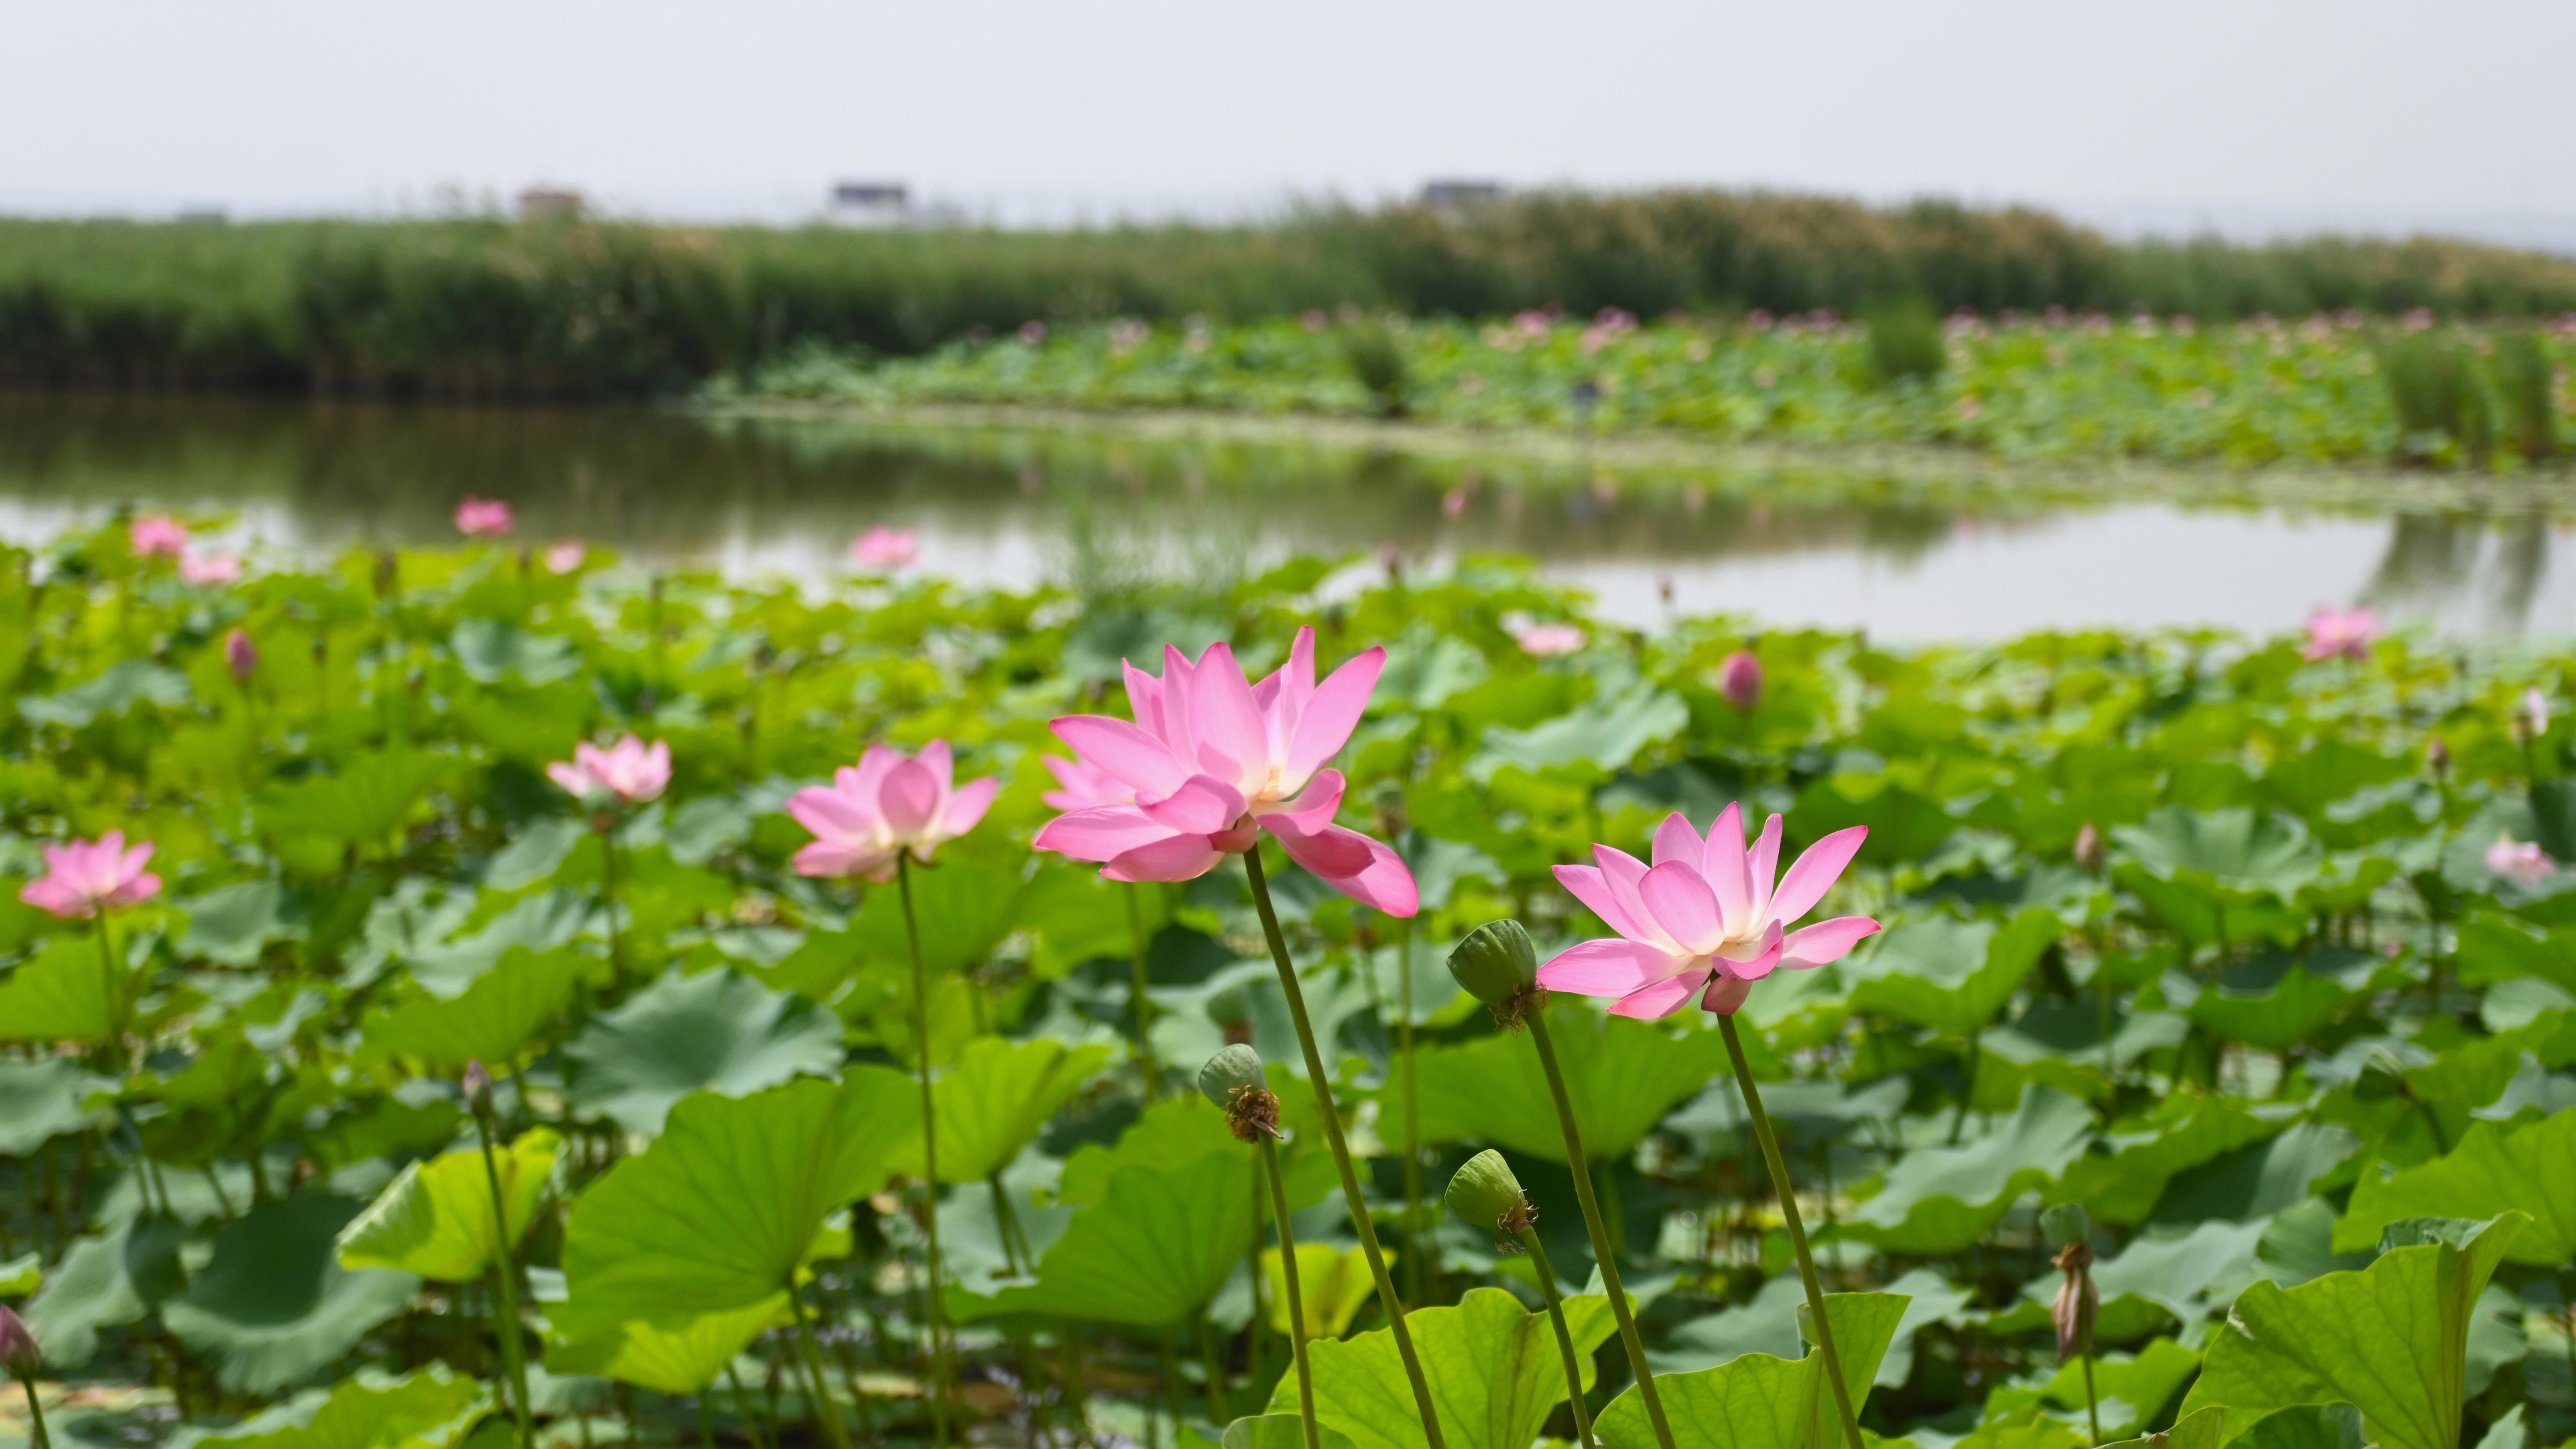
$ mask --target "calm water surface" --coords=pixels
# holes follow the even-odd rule
[[[2461,636],[2576,636],[2576,529],[2537,514],[2192,509],[2136,499],[2088,504],[1963,501],[1864,475],[1830,482],[1463,462],[1313,446],[1001,428],[910,428],[654,414],[15,395],[0,397],[0,534],[28,542],[132,504],[232,515],[245,542],[279,551],[448,540],[453,502],[468,492],[509,499],[532,541],[576,535],[649,564],[709,563],[734,574],[832,578],[854,533],[874,523],[918,530],[921,569],[977,585],[1164,573],[1220,580],[1295,550],[1377,555],[1392,544],[1407,568],[1436,570],[1465,553],[1523,553],[1547,575],[1592,589],[1609,615],[1644,625],[1673,609],[1748,613],[1768,623],[1863,627],[1890,640],[1991,639],[2041,627],[2207,625],[2275,633],[2318,605],[2369,602],[2393,618]]]

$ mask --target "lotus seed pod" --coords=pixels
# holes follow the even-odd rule
[[[1452,1178],[1444,1197],[1447,1206],[1468,1224],[1511,1239],[1529,1227],[1534,1215],[1523,1190],[1500,1152],[1488,1149],[1469,1159]]]
[[[41,1366],[41,1351],[31,1331],[19,1316],[5,1305],[0,1305],[0,1369],[23,1381],[32,1381]]]
[[[1267,1089],[1262,1060],[1255,1049],[1247,1045],[1233,1045],[1225,1048],[1209,1059],[1198,1076],[1199,1088],[1210,1101],[1221,1108],[1228,1107],[1237,1093],[1249,1089]]]
[[[2044,1209],[2039,1216],[2039,1225],[2046,1238],[2053,1246],[2060,1247],[2084,1241],[2089,1231],[2089,1218],[2081,1204],[2070,1203]]]
[[[1470,932],[1449,955],[1450,972],[1461,988],[1500,1013],[1537,988],[1537,965],[1535,949],[1519,921],[1508,918],[1487,923]]]

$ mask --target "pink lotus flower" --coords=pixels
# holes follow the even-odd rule
[[[22,888],[20,900],[64,919],[91,917],[104,907],[138,904],[159,892],[161,877],[144,869],[156,847],[146,842],[127,849],[122,831],[110,830],[94,842],[78,840],[43,847],[48,872]]]
[[[167,513],[154,513],[137,517],[129,524],[129,546],[136,557],[164,556],[176,559],[181,557],[190,538],[184,526]]]
[[[245,630],[236,627],[227,634],[224,644],[224,656],[227,669],[236,682],[246,684],[257,670],[258,653],[254,642]]]
[[[926,865],[938,845],[967,833],[982,819],[998,790],[998,779],[986,776],[952,788],[953,757],[945,740],[933,740],[912,758],[882,744],[869,746],[856,766],[837,770],[832,786],[803,789],[788,800],[786,810],[817,837],[793,858],[798,873],[820,877],[862,876],[879,882],[892,878],[904,851]]]
[[[567,539],[548,546],[543,555],[543,564],[550,574],[561,576],[575,572],[582,567],[587,557],[586,545],[579,539]]]
[[[1784,927],[1810,912],[1846,869],[1868,833],[1858,826],[1831,833],[1804,852],[1774,887],[1783,818],[1773,814],[1749,852],[1745,847],[1740,805],[1729,804],[1703,840],[1679,812],[1669,816],[1655,834],[1652,867],[1609,846],[1594,846],[1595,866],[1556,866],[1557,880],[1619,934],[1619,939],[1583,941],[1541,966],[1537,980],[1549,990],[1617,998],[1612,1013],[1641,1018],[1668,1016],[1698,992],[1704,1009],[1732,1014],[1746,998],[1751,984],[1779,968],[1806,969],[1836,961],[1880,925],[1868,917],[1838,917],[1788,933]]]
[[[2501,837],[2484,853],[2484,862],[2492,874],[2528,886],[2544,883],[2557,873],[2558,865],[2537,843],[2515,841],[2508,837]]]
[[[1581,628],[1565,623],[1541,623],[1528,625],[1515,632],[1516,643],[1529,655],[1542,658],[1562,656],[1580,651],[1587,641],[1587,635]]]
[[[240,558],[229,555],[203,555],[184,553],[179,557],[177,571],[183,582],[197,587],[222,587],[238,582],[243,572]]]
[[[1195,664],[1169,646],[1160,680],[1128,665],[1126,687],[1136,723],[1098,715],[1055,719],[1053,729],[1077,753],[1085,782],[1104,774],[1134,793],[1132,803],[1100,803],[1072,809],[1039,831],[1035,847],[1102,865],[1109,880],[1180,881],[1203,875],[1228,855],[1255,850],[1262,830],[1277,838],[1290,858],[1348,897],[1397,917],[1414,916],[1419,898],[1411,872],[1389,847],[1332,822],[1346,787],[1341,772],[1321,766],[1350,738],[1384,664],[1385,650],[1373,647],[1315,684],[1313,630],[1300,629],[1285,666],[1256,685],[1249,684],[1227,644],[1212,644]],[[1075,781],[1059,773],[1071,796]]]
[[[2339,655],[2358,661],[2367,661],[2369,643],[2382,632],[2374,613],[2365,606],[2347,610],[2321,608],[2312,612],[2307,623],[2308,641],[2302,649],[2302,657],[2310,662],[2322,661]]]
[[[509,534],[513,527],[513,513],[507,503],[469,495],[458,504],[454,513],[454,524],[460,533],[472,538],[499,537]]]
[[[1132,805],[1135,800],[1135,789],[1086,759],[1044,756],[1041,763],[1056,777],[1060,788],[1041,794],[1042,802],[1057,811],[1068,812],[1098,807]]]
[[[871,569],[898,569],[908,566],[914,561],[917,550],[917,537],[913,531],[874,526],[854,540],[850,550],[852,561],[860,567]]]
[[[649,802],[662,794],[672,774],[668,743],[657,740],[648,745],[630,733],[603,751],[586,742],[576,744],[573,761],[549,763],[546,774],[559,786],[580,799],[605,794],[628,806]]]
[[[2539,687],[2533,686],[2526,689],[2521,702],[2520,717],[2531,736],[2536,737],[2547,734],[2550,716],[2547,698]]]
[[[1719,692],[1729,705],[1740,712],[1748,713],[1758,706],[1764,691],[1764,672],[1758,656],[1748,650],[1736,650],[1727,655],[1720,664],[1718,684]]]

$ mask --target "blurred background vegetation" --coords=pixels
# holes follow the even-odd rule
[[[259,223],[0,220],[0,385],[219,388],[472,398],[627,396],[684,389],[709,376],[819,345],[906,357],[979,333],[1127,318],[1255,319],[1352,306],[1424,316],[1481,317],[1546,306],[1570,312],[1841,311],[2138,310],[2216,318],[2345,310],[2469,317],[2528,316],[2576,309],[2576,260],[2447,240],[2312,239],[2249,247],[2217,240],[2117,242],[2043,212],[1928,201],[1886,208],[1821,197],[1680,189],[1623,195],[1532,193],[1461,208],[1311,209],[1262,226],[1162,225],[1062,231],[668,227],[581,219]],[[1894,355],[1880,361],[1894,373],[1920,365]],[[1380,409],[1404,406],[1391,385]]]

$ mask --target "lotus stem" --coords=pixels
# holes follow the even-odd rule
[[[1589,1446],[1593,1443],[1577,1353],[1563,1311],[1559,1283],[1540,1241],[1533,1228],[1525,1228],[1517,1234],[1518,1241],[1531,1258],[1555,1335],[1567,1384],[1568,1400],[1575,1423],[1577,1446]]]
[[[110,1054],[131,1069],[132,1057],[127,1040],[127,1014],[123,1005],[123,983],[107,909],[102,905],[95,916],[101,957],[103,1003]]]
[[[494,1216],[494,1259],[492,1268],[496,1306],[496,1333],[511,1391],[511,1408],[523,1449],[534,1449],[535,1441],[512,1260],[514,1255],[507,1215],[506,1200],[498,1174],[490,1103],[478,1099],[474,1113]]]
[[[904,911],[912,970],[914,1043],[918,1057],[923,1120],[927,1324],[930,1338],[930,1396],[935,1444],[945,1446],[949,1441],[946,1371],[945,1318],[937,1219],[938,1185],[927,978],[910,881],[911,854],[907,851],[897,855],[899,892]]]
[[[1545,993],[1525,1017],[1556,1108],[1566,1145],[1579,1205],[1624,1348],[1659,1449],[1674,1449],[1675,1441],[1620,1276],[1616,1254],[1591,1181],[1589,1160],[1545,1018]]]
[[[627,966],[618,909],[618,855],[612,827],[598,831],[603,850],[602,900],[607,919],[608,940],[612,970],[612,988],[622,994],[627,986]]]
[[[1405,1319],[1405,1310],[1386,1268],[1384,1258],[1339,1119],[1329,1079],[1267,886],[1257,844],[1243,855],[1250,887],[1296,1032],[1349,1211],[1384,1310],[1431,1449],[1446,1449],[1430,1389]]]
[[[848,1437],[836,1403],[829,1394],[816,1350],[811,1324],[793,1280],[795,1274],[791,1268],[787,1288],[787,1296],[796,1331],[797,1354],[813,1398],[813,1410],[834,1449],[848,1449]]]
[[[1749,1116],[1784,1215],[1785,1225],[1795,1252],[1814,1324],[1818,1353],[1850,1449],[1863,1449],[1863,1441],[1832,1335],[1821,1282],[1795,1200],[1795,1194],[1732,1015],[1719,1012],[1718,1021]]]
[[[1131,929],[1132,999],[1137,1061],[1146,1100],[1150,1103],[1159,1099],[1162,1087],[1161,1074],[1153,1053],[1151,1038],[1152,1005],[1149,993],[1149,939],[1146,934],[1140,895],[1145,886],[1131,881],[1126,888],[1126,906]]]
[[[1415,1073],[1414,988],[1412,968],[1413,950],[1413,922],[1408,918],[1398,921],[1400,982],[1399,991],[1398,1056],[1403,1112],[1403,1138],[1402,1179],[1406,1196],[1407,1241],[1412,1251],[1407,1260],[1408,1302],[1417,1306],[1425,1303],[1425,1279],[1433,1270],[1424,1262],[1437,1235],[1424,1230],[1423,1217],[1418,1098]]]
[[[1302,1289],[1292,1225],[1275,1143],[1265,1134],[1259,1141],[1261,1167],[1268,1186],[1284,1270],[1284,1297],[1288,1320],[1301,1421],[1306,1449],[1321,1449],[1304,1324]]]
[[[50,1436],[38,1397],[35,1378],[31,1374],[20,1380],[27,1402],[31,1425],[30,1449],[51,1449]]]
[[[769,1444],[775,1442],[775,1437],[764,1442],[752,1401],[740,1378],[738,1369],[729,1361],[725,1370],[732,1391],[736,1411],[742,1422],[745,1437],[754,1449],[768,1449]]]

